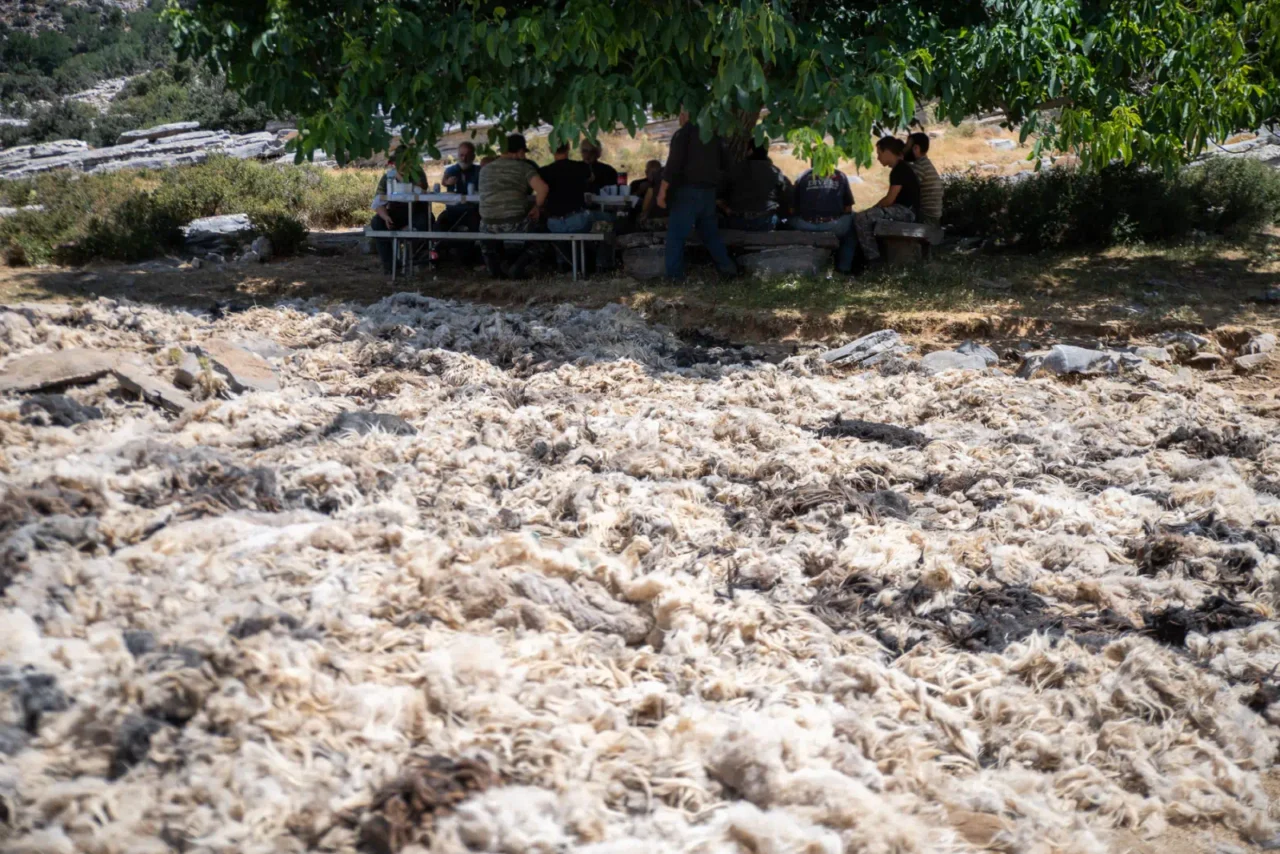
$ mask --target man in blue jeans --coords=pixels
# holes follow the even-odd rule
[[[829,176],[819,177],[810,169],[801,175],[794,186],[794,212],[788,223],[794,229],[800,231],[834,233],[840,240],[835,269],[843,273],[851,273],[857,244],[855,236],[852,232],[853,220],[852,208],[854,200],[847,176],[837,169]]]
[[[682,110],[679,116],[680,127],[671,140],[669,153],[657,199],[657,206],[668,208],[669,214],[665,254],[666,278],[679,281],[684,279],[684,248],[689,234],[696,227],[703,243],[720,273],[725,276],[735,276],[738,271],[719,235],[717,217],[716,197],[726,159],[723,143],[717,135],[703,143],[697,126],[690,121],[689,112]]]

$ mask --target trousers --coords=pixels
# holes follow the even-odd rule
[[[668,200],[669,213],[665,254],[665,270],[667,278],[679,281],[685,277],[684,257],[685,243],[695,227],[703,244],[710,254],[718,270],[724,275],[736,275],[737,268],[730,256],[719,234],[716,204],[716,192],[714,188],[691,187],[680,187],[672,191],[672,198]]]

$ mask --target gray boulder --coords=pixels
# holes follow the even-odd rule
[[[251,251],[257,255],[259,260],[263,262],[269,261],[273,256],[273,246],[269,238],[264,235],[254,239],[250,247]]]
[[[1241,352],[1246,355],[1270,353],[1276,349],[1277,343],[1277,335],[1270,333],[1265,333],[1252,336],[1248,342],[1243,346]]]
[[[982,355],[975,353],[967,354],[952,350],[942,350],[926,354],[920,361],[920,368],[923,373],[930,376],[953,370],[968,370],[985,371],[988,367],[988,363]]]
[[[60,386],[92,382],[110,372],[119,358],[116,352],[74,348],[48,353],[37,354],[21,357],[8,363],[0,374],[0,393],[30,391]]]
[[[225,249],[233,249],[240,241],[254,233],[248,214],[231,214],[196,219],[183,228],[185,249],[190,252],[202,254],[214,252]]]
[[[829,264],[832,254],[830,250],[813,247],[796,246],[769,248],[743,255],[738,259],[738,263],[746,270],[760,276],[785,275],[817,275]]]
[[[275,391],[279,389],[279,382],[272,367],[261,357],[224,339],[209,339],[196,348],[198,354],[204,357],[212,368],[224,377],[232,391],[239,393],[250,391]]]
[[[1236,357],[1233,362],[1236,371],[1240,373],[1251,373],[1262,368],[1272,360],[1272,353],[1254,353]]]
[[[1055,345],[1045,357],[1043,367],[1058,375],[1095,373],[1100,372],[1113,372],[1115,368],[1113,355],[1106,351],[1095,350],[1068,345]]]
[[[839,348],[823,353],[821,357],[827,363],[841,362],[869,366],[897,354],[902,354],[910,351],[911,347],[903,342],[899,334],[893,330],[881,330],[862,337]]]
[[[1013,150],[1017,148],[1017,142],[1010,139],[1000,138],[998,139],[991,139],[986,142],[992,148],[998,150]]]
[[[166,124],[143,129],[138,129],[122,133],[117,141],[118,146],[134,142],[143,141],[152,141],[185,133],[198,129],[201,126],[199,122],[192,121]]]
[[[987,366],[996,365],[999,361],[999,357],[991,348],[970,340],[965,342],[956,348],[956,352],[965,355],[977,355],[981,357]]]
[[[665,273],[665,250],[661,247],[644,247],[625,251],[622,258],[625,271],[629,276],[641,280],[646,280],[659,278]]]
[[[1172,361],[1172,357],[1167,348],[1163,347],[1147,346],[1136,346],[1129,349],[1129,352],[1147,361],[1158,364],[1164,364]]]

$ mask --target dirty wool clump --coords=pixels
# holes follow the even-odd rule
[[[1278,834],[1263,780],[1276,759],[1280,703],[1278,534],[1280,463],[1279,426],[1191,372],[1154,369],[1075,382],[992,373],[855,372],[802,352],[778,364],[701,351],[622,308],[507,311],[401,295],[367,307],[295,303],[210,317],[102,301],[70,311],[23,308],[0,323],[7,358],[75,347],[124,350],[165,375],[164,353],[221,337],[275,342],[278,391],[219,392],[175,417],[104,382],[73,390],[92,418],[29,417],[78,409],[11,396],[1,401],[0,846],[5,852],[111,854],[399,851],[627,854],[770,852],[1109,852],[1115,833],[1154,839],[1173,825],[1219,825],[1254,843]]]

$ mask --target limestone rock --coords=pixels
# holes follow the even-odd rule
[[[1164,364],[1172,361],[1172,356],[1166,347],[1146,346],[1137,346],[1130,349],[1133,354],[1147,361],[1158,364]]]
[[[1233,361],[1234,366],[1238,373],[1249,373],[1258,370],[1271,361],[1272,357],[1272,353],[1252,353],[1236,357]]]
[[[786,275],[816,275],[826,268],[832,256],[832,251],[815,247],[796,246],[768,248],[743,255],[737,259],[743,269],[761,276]]]
[[[1203,352],[1196,354],[1185,360],[1185,364],[1191,367],[1206,370],[1211,370],[1221,367],[1225,361],[1224,357],[1216,353],[1208,352]]]
[[[956,348],[955,352],[966,355],[977,355],[981,357],[987,366],[998,364],[999,358],[997,354],[990,348],[985,345],[980,344],[971,340],[967,340]]]
[[[196,130],[200,127],[200,122],[188,121],[160,125],[149,128],[132,130],[122,133],[117,140],[117,145],[123,145],[144,140],[153,141],[163,138],[170,137]]]
[[[988,363],[982,355],[974,353],[967,354],[951,350],[942,350],[926,354],[920,361],[920,368],[923,373],[930,376],[953,370],[973,370],[982,371],[987,369]]]
[[[1241,352],[1246,355],[1270,353],[1276,349],[1277,343],[1277,335],[1270,333],[1265,333],[1252,336],[1248,342],[1243,346]]]
[[[874,364],[870,360],[882,354],[889,355],[909,352],[911,347],[903,342],[900,335],[895,330],[881,330],[862,337],[839,348],[823,353],[821,357],[825,362],[845,362],[862,365]]]
[[[261,262],[268,262],[273,256],[273,246],[269,238],[264,235],[254,239],[251,245],[251,251],[255,253]]]
[[[996,150],[1013,150],[1017,148],[1017,142],[1011,139],[1000,138],[987,140],[987,145]]]
[[[273,359],[284,358],[296,352],[291,348],[280,344],[265,335],[254,333],[245,333],[228,340],[233,344],[259,356],[265,359]]]
[[[196,219],[183,228],[185,248],[191,253],[212,253],[232,247],[245,237],[253,233],[253,226],[247,214],[229,214]]]
[[[58,386],[91,382],[103,376],[112,370],[119,357],[113,352],[77,348],[23,357],[9,362],[0,374],[0,393],[32,391]]]
[[[1115,371],[1113,355],[1105,351],[1095,350],[1068,345],[1055,345],[1045,357],[1043,367],[1057,375],[1111,372]]]
[[[195,406],[195,402],[187,395],[155,374],[150,367],[133,358],[121,358],[112,369],[122,388],[147,402],[180,415]]]
[[[206,358],[212,369],[223,375],[232,391],[239,393],[250,391],[275,391],[279,389],[279,383],[274,371],[263,358],[225,339],[211,339],[196,347],[197,353]]]

